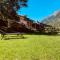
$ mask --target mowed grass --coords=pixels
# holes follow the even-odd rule
[[[5,39],[1,40],[0,41],[0,60],[60,60],[60,36],[54,36],[40,35],[24,35],[25,39],[13,39],[5,40],[7,39],[3,40]]]

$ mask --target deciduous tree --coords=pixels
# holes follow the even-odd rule
[[[21,8],[24,7],[28,6],[27,5],[27,0],[0,0],[0,19],[5,20],[6,20],[8,21],[8,25],[10,25],[10,20],[18,21],[19,20],[19,16],[18,18],[16,11]]]

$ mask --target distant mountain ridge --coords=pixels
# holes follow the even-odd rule
[[[60,29],[60,10],[53,13],[53,14],[44,19],[43,19],[42,23],[50,25]]]

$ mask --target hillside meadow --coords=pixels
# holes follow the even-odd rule
[[[6,37],[4,38],[6,39],[0,40],[0,60],[60,60],[60,36],[55,36],[41,35],[24,35],[25,38],[22,39],[22,38],[16,36],[14,37],[13,35],[13,39],[10,35]],[[0,37],[1,39],[1,35]]]

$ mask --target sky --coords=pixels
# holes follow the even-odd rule
[[[27,2],[28,6],[27,8],[20,8],[22,9],[18,10],[18,14],[21,15],[25,15],[29,18],[36,21],[42,21],[43,19],[51,14],[56,11],[60,10],[60,0],[28,0],[28,4]]]

